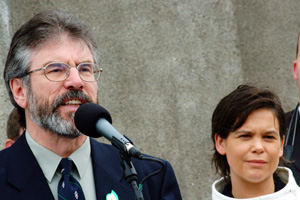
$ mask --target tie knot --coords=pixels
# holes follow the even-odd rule
[[[72,164],[73,162],[71,159],[67,158],[62,158],[60,164],[62,171],[60,172],[64,175],[66,175],[70,174],[72,168]]]

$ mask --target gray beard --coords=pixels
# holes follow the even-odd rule
[[[75,126],[73,122],[74,120],[74,112],[68,113],[69,120],[64,119],[59,112],[58,108],[66,98],[81,98],[86,100],[86,102],[91,102],[88,96],[81,91],[75,90],[69,90],[66,94],[62,95],[56,97],[52,105],[46,99],[36,96],[31,90],[29,91],[28,104],[29,116],[33,122],[45,130],[49,131],[60,136],[71,138],[76,138],[82,134]]]

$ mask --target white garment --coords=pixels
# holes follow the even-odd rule
[[[212,199],[215,200],[300,200],[300,188],[296,183],[291,170],[287,168],[283,167],[278,167],[276,171],[277,171],[278,174],[280,179],[286,184],[286,186],[280,190],[274,193],[257,197],[244,199],[240,199],[228,197],[222,194],[222,190],[223,191],[225,186],[225,182],[224,178],[222,178],[214,182],[212,186]]]

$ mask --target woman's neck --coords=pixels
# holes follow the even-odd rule
[[[251,198],[265,195],[270,194],[275,192],[275,186],[273,177],[269,178],[260,182],[255,183],[244,180],[231,180],[232,186],[232,194],[234,197],[235,198]]]

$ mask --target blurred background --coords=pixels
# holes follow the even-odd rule
[[[296,82],[293,78],[292,71],[293,62],[296,57],[296,47],[298,34],[300,30],[300,0],[144,0],[18,0],[0,0],[0,66],[2,74],[12,34],[36,13],[44,9],[59,9],[76,16],[91,27],[96,38],[100,53],[99,63],[104,70],[99,83],[99,103],[109,111],[112,117],[114,127],[131,138],[142,152],[168,160],[174,168],[184,200],[211,199],[211,183],[218,178],[210,162],[212,153],[211,128],[211,115],[219,100],[240,85],[245,83],[269,87],[278,94],[282,101],[285,112],[292,109],[297,105],[299,95]],[[9,100],[3,79],[0,79],[0,150],[4,147],[7,116],[13,108]]]

